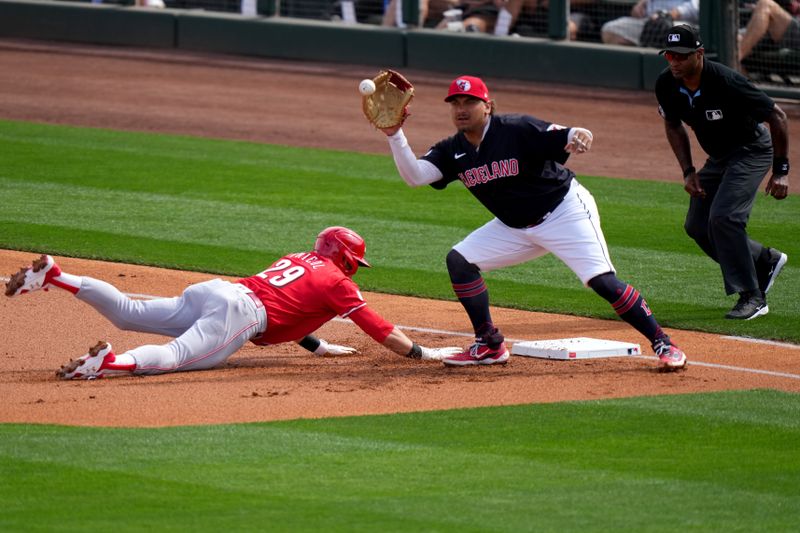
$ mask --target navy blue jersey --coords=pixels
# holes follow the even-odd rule
[[[568,129],[548,129],[552,124],[528,115],[492,115],[489,128],[477,151],[461,132],[435,144],[422,158],[434,164],[444,176],[430,186],[442,190],[451,182],[460,180],[469,190],[493,215],[509,227],[522,228],[538,223],[561,202],[568,190],[575,173],[563,166],[569,155],[564,149],[567,143]]]
[[[712,157],[721,158],[756,139],[758,135],[757,125],[767,119],[773,110],[774,101],[738,72],[705,58],[700,86],[696,91],[690,91],[666,69],[660,75],[656,83],[655,92],[659,105],[659,113],[669,122],[675,124],[683,121],[692,128],[703,150]]]

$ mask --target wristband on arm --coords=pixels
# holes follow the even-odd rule
[[[321,356],[326,354],[328,350],[325,345],[324,341],[317,338],[312,335],[307,335],[297,343],[302,347],[316,355]]]
[[[790,166],[789,167],[789,162],[787,157],[774,157],[773,162],[773,173],[779,175],[788,175]]]
[[[696,172],[696,170],[694,166],[688,166],[683,172],[683,179],[687,179],[691,174]]]
[[[421,359],[422,357],[422,350],[420,346],[415,342],[412,342],[412,346],[411,350],[405,356],[413,359]]]

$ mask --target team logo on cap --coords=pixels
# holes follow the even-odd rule
[[[464,91],[466,92],[470,90],[471,86],[470,82],[468,80],[460,79],[456,81],[456,84],[459,89],[459,90]]]
[[[668,34],[668,42],[672,43],[673,42],[680,42],[680,34],[676,33],[672,33]]]

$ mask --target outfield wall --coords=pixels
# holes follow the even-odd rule
[[[96,44],[178,49],[286,59],[350,63],[399,68],[412,68],[452,74],[472,72],[485,76],[623,89],[652,90],[656,78],[665,65],[655,49],[635,48],[531,38],[499,37],[482,34],[458,34],[426,29],[401,30],[363,24],[351,25],[286,18],[245,17],[240,15],[183,10],[135,8],[42,0],[0,0],[0,37],[58,40]],[[778,88],[769,94],[784,96]],[[790,98],[798,96],[788,89]]]

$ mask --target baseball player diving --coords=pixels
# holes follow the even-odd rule
[[[687,357],[662,330],[641,294],[633,287],[617,278],[600,225],[598,210],[592,195],[577,181],[574,173],[564,165],[571,154],[582,154],[591,148],[593,137],[588,129],[577,127],[566,128],[532,116],[515,114],[497,115],[486,85],[480,78],[464,75],[453,80],[445,97],[457,133],[436,143],[419,160],[413,152],[401,128],[409,113],[404,112],[398,124],[387,127],[376,126],[386,134],[398,171],[405,182],[412,187],[427,185],[440,190],[459,180],[495,217],[454,246],[447,255],[446,262],[453,289],[468,315],[475,333],[475,342],[464,351],[442,359],[446,365],[457,366],[506,363],[509,358],[503,335],[491,320],[488,291],[481,273],[532,260],[552,252],[569,267],[583,283],[609,302],[618,315],[648,339],[664,370],[676,370],[686,367]]]
[[[370,267],[365,258],[365,241],[355,231],[334,225],[318,234],[313,250],[285,255],[259,274],[232,282],[215,279],[189,286],[179,297],[148,300],[132,300],[110,284],[94,278],[65,273],[50,255],[43,255],[11,276],[5,291],[6,296],[13,297],[41,289],[58,288],[66,290],[93,307],[120,329],[165,335],[175,338],[164,345],[144,345],[115,355],[109,342],[101,341],[91,348],[88,353],[62,366],[55,374],[62,379],[88,379],[135,374],[142,375],[208,369],[220,365],[249,341],[260,346],[295,341],[316,355],[342,355],[356,353],[354,348],[328,343],[309,334],[338,315],[349,318],[373,339],[394,352],[415,359],[438,360],[458,352],[459,348],[427,348],[414,343],[399,329],[368,307],[352,277],[360,266]]]

